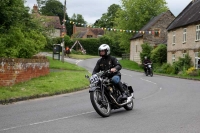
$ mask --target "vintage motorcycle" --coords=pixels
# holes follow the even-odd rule
[[[134,90],[133,92],[132,86],[129,86],[125,83],[123,83],[123,85],[125,92],[127,95],[128,96],[127,99],[122,99],[121,93],[111,82],[111,80],[108,75],[111,73],[110,70],[106,70],[108,71],[102,71],[96,74],[94,74],[90,77],[87,75],[84,76],[88,79],[89,79],[90,83],[90,90],[89,88],[90,98],[91,102],[95,110],[99,115],[103,117],[107,117],[110,116],[112,108],[113,109],[118,109],[122,107],[123,107],[127,110],[132,110],[134,105],[133,98],[134,100],[134,94],[133,96]]]
[[[145,63],[146,70],[146,74],[145,72],[146,76],[150,75],[152,78],[153,74],[152,63],[147,63],[146,65]]]

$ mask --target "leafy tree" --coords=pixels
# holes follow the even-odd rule
[[[153,48],[152,46],[146,43],[145,43],[141,45],[142,49],[142,53],[141,51],[140,56],[141,62],[143,62],[145,56],[147,56],[147,58],[150,58],[151,56],[151,52]]]
[[[28,19],[29,19],[28,9],[24,7],[24,1],[20,0],[3,0],[2,2],[1,0],[0,9],[0,26],[1,26],[0,28],[2,28],[0,32],[5,33],[12,25],[25,24],[27,20]]]
[[[116,14],[118,10],[121,10],[120,6],[116,4],[113,4],[109,7],[108,8],[107,13],[102,14],[102,17],[100,19],[96,20],[97,21],[93,24],[96,26],[102,27],[113,28],[114,24],[114,19],[115,21]]]
[[[60,20],[61,24],[62,23],[64,16],[64,6],[60,1],[56,0],[47,0],[43,6],[41,7],[40,11],[42,15],[51,16],[59,16]],[[66,15],[65,19],[68,19],[68,15]]]
[[[115,20],[115,24],[118,29],[129,30],[140,30],[151,18],[156,16],[163,12],[167,11],[166,1],[164,0],[121,0],[122,2],[122,10],[118,10],[117,16]],[[133,35],[134,34],[121,33],[120,44],[120,46],[127,50],[128,51],[130,51],[130,40],[129,40]]]
[[[25,58],[29,58],[35,54],[36,54],[43,48],[46,43],[46,40],[38,28],[37,25],[31,18],[26,7],[24,7],[24,1],[22,0],[3,0],[5,1],[0,4],[0,30],[0,46],[1,50],[0,53],[0,57],[10,57]]]
[[[79,23],[86,24],[88,22],[86,22],[81,14],[77,14],[76,16],[75,12],[70,19],[71,21]]]
[[[159,65],[163,65],[162,64],[167,62],[167,46],[164,44],[159,44],[158,47],[157,47],[151,51],[151,59],[153,63],[158,63]]]

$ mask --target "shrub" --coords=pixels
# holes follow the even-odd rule
[[[188,75],[193,76],[198,76],[199,74],[198,69],[197,71],[194,67],[190,67],[186,72]]]
[[[160,65],[166,62],[167,62],[167,48],[165,44],[159,44],[158,47],[157,47],[151,51],[151,58],[152,62],[160,64]]]

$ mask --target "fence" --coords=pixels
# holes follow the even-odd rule
[[[130,58],[130,54],[129,53],[127,54],[122,54],[122,60],[129,60]]]

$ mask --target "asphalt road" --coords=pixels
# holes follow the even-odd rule
[[[112,110],[111,117],[103,118],[95,112],[90,102],[88,90],[85,90],[73,93],[45,98],[14,103],[15,104],[4,105],[0,105],[0,133],[81,133],[95,133],[93,132],[102,133],[156,133],[200,133],[200,81],[196,81],[176,78],[155,75],[152,77],[146,77],[143,73],[131,71],[123,69],[122,71],[122,81],[127,83],[133,87],[135,92],[134,108],[131,112],[124,109]],[[84,67],[91,72],[95,64],[97,59],[81,60],[75,60],[67,58],[64,60],[78,65]]]

